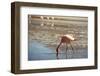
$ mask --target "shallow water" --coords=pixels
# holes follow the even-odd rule
[[[56,54],[56,49],[55,51],[56,47],[55,46],[55,50],[53,47],[53,49],[50,47],[48,47],[38,42],[34,41],[29,41],[28,44],[28,58],[29,62],[31,60],[50,60],[57,59]],[[74,49],[74,52],[69,48],[66,54],[66,50],[65,49],[61,49],[63,50],[59,52],[59,57],[58,55],[59,59],[73,59],[86,58],[88,57],[87,48],[81,49]]]

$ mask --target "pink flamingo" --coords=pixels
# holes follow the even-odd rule
[[[72,49],[73,52],[73,46],[72,48],[71,42],[76,40],[74,37],[68,34],[67,35],[63,35],[61,38],[60,44],[57,46],[56,51],[57,52],[56,55],[58,60],[59,58],[58,59],[59,49],[63,42],[64,43],[66,44],[66,55],[67,53],[68,46],[67,48],[67,46],[69,43]],[[66,56],[67,59],[67,55]]]

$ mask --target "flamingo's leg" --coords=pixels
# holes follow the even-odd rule
[[[72,49],[73,54],[74,54],[74,50],[72,44],[70,42],[70,45]],[[72,56],[73,56],[73,55],[72,54]]]
[[[61,43],[57,46],[56,51],[56,55],[57,59],[59,59],[58,55],[59,53],[59,49],[62,43],[60,42]]]
[[[67,55],[68,45],[66,43],[66,58],[67,60]]]
[[[72,44],[70,44],[72,49],[73,52],[74,50]]]

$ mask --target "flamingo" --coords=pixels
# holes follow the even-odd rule
[[[71,42],[76,40],[74,37],[68,34],[65,35],[64,34],[61,38],[61,40],[59,44],[56,49],[56,55],[58,60],[59,58],[58,59],[59,50],[60,46],[64,43],[66,44],[66,59],[67,57],[67,51],[68,47],[67,46],[69,43],[72,49],[73,52],[73,46],[72,48]]]

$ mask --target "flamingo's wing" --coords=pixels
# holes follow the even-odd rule
[[[70,36],[71,35],[67,35],[65,36],[71,40],[74,40],[74,37]]]

